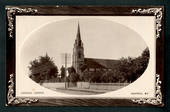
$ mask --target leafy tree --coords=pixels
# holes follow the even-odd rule
[[[80,79],[81,81],[90,82],[92,75],[92,73],[88,71],[86,71],[82,72],[82,74],[80,75]]]
[[[76,73],[73,73],[69,74],[69,81],[71,82],[75,82],[79,81],[79,75]]]
[[[147,48],[143,51],[142,55],[135,59],[135,62],[138,62],[136,64],[136,68],[135,73],[132,78],[132,81],[136,80],[136,79],[142,75],[147,67],[149,62],[150,52],[149,54],[149,49]]]
[[[117,69],[119,72],[119,76],[121,76],[129,82],[133,82],[134,81],[143,74],[143,73],[147,67],[149,61],[150,53],[149,55],[149,50],[150,49],[146,48],[139,57],[135,58],[127,57],[129,58],[122,58],[120,59],[119,68]]]
[[[101,71],[94,71],[96,72],[92,72],[90,75],[92,76],[89,78],[90,82],[97,83],[101,82],[101,78],[100,77],[102,76],[103,72]]]
[[[74,68],[75,67],[71,67],[67,69],[69,70],[68,71],[69,75],[68,78],[70,82],[75,82],[79,81],[79,74],[77,74]]]
[[[61,73],[60,72],[61,78],[64,82],[64,79],[66,75],[65,67],[62,66],[60,69]]]
[[[47,53],[45,56],[40,56],[39,59],[36,59],[30,62],[30,65],[28,67],[30,72],[29,77],[33,80],[38,83],[41,82],[46,81],[44,80],[49,80],[57,77],[58,73],[58,69],[56,65],[55,65],[53,61],[48,55]]]
[[[72,66],[68,68],[68,72],[69,74],[72,73],[76,73],[76,71],[73,66]]]

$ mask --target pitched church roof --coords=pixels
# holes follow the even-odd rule
[[[84,60],[86,65],[87,65],[88,68],[102,68],[113,69],[114,68],[116,64],[118,64],[119,61],[117,60],[105,59],[101,59],[89,58],[85,58],[85,60]]]

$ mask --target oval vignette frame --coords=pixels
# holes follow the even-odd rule
[[[163,13],[164,9],[162,6],[144,7],[103,7],[101,6],[97,7],[89,6],[83,7],[77,6],[73,7],[67,6],[50,6],[52,7],[38,6],[34,7],[35,6],[8,6],[6,7],[7,15],[7,21],[8,19],[7,28],[7,51],[11,51],[7,53],[7,70],[6,75],[7,85],[6,83],[7,89],[6,91],[7,95],[7,105],[17,105],[22,106],[26,104],[31,106],[32,105],[39,105],[39,106],[43,103],[47,106],[51,105],[54,106],[60,105],[61,106],[82,106],[86,105],[91,106],[102,106],[104,105],[100,102],[106,102],[106,106],[141,106],[139,105],[146,106],[151,106],[153,105],[162,106],[164,105],[163,100],[163,81],[163,46],[164,42],[163,33]],[[72,15],[70,16],[77,15],[81,16],[86,15],[96,15],[94,16],[103,15],[108,15],[115,16],[119,15],[138,16],[155,16],[156,26],[155,30],[156,34],[155,38],[156,40],[156,74],[154,74],[156,79],[155,84],[155,98],[143,98],[137,99],[133,98],[127,99],[92,99],[94,98],[74,99],[70,98],[66,99],[56,99],[56,101],[60,103],[57,104],[53,103],[50,104],[46,103],[46,100],[39,98],[19,98],[15,97],[15,63],[15,19],[16,15],[37,15],[35,16],[42,15]],[[121,104],[123,103],[115,104],[114,101],[122,102],[122,101],[127,103]],[[49,12],[48,10],[50,9],[56,10],[53,12]],[[75,102],[81,102],[84,104],[78,104]],[[54,100],[49,98],[48,100],[50,101]],[[121,9],[118,12],[117,9]],[[64,102],[68,102],[69,103],[64,103]],[[76,9],[78,8],[79,10]],[[97,103],[94,102],[99,102]]]
[[[92,50],[90,51],[95,51],[96,48],[91,49],[91,47],[88,47],[87,42],[89,43],[91,39],[89,39],[94,37],[94,35],[91,37],[86,35],[85,37],[81,34],[82,28],[81,26],[84,26],[84,27],[83,29],[87,29],[88,30],[82,30],[85,32],[90,32],[88,31],[96,32],[92,30],[94,29],[92,28],[88,29],[87,28],[89,28],[87,24],[86,27],[84,25],[87,23],[88,23],[93,26],[97,27],[105,25],[106,26],[110,26],[109,29],[112,29],[116,31],[112,32],[114,34],[114,32],[118,32],[118,29],[127,33],[122,35],[124,36],[119,36],[119,40],[122,37],[121,44],[122,42],[128,33],[132,33],[130,34],[134,37],[133,38],[130,36],[129,35],[127,39],[130,39],[126,42],[124,42],[130,44],[131,41],[135,41],[136,40],[140,41],[145,48],[145,49],[149,47],[148,46],[145,41],[137,32],[130,28],[122,24],[112,21],[106,19],[98,18],[89,18],[89,16],[87,17],[88,16],[79,17],[75,16],[77,17],[73,18],[62,20],[56,21],[55,19],[54,21],[43,24],[39,27],[34,30],[26,36],[27,37],[23,40],[23,44],[21,46],[21,54],[25,54],[22,56],[25,59],[26,56],[30,54],[32,55],[33,54],[31,49],[34,47],[34,51],[40,50],[39,48],[43,48],[45,44],[48,40],[49,41],[48,43],[52,43],[50,45],[53,46],[53,41],[55,41],[55,46],[52,50],[51,47],[47,50],[47,48],[43,49],[44,50],[41,49],[42,52],[46,51],[48,51],[48,54],[50,54],[50,51],[55,51],[55,53],[52,57],[55,57],[56,60],[61,58],[57,57],[54,56],[57,55],[58,55],[56,49],[58,48],[62,48],[65,46],[59,46],[58,43],[63,43],[63,41],[62,41],[60,42],[60,39],[65,39],[64,41],[69,41],[71,42],[68,42],[72,44],[67,44],[67,46],[71,46],[72,48],[73,44],[72,41],[66,39],[71,35],[69,35],[62,37],[63,36],[59,37],[58,35],[59,34],[54,32],[50,33],[53,35],[48,34],[48,36],[44,36],[42,36],[46,34],[42,32],[45,32],[52,31],[54,28],[57,33],[57,31],[59,32],[61,28],[61,26],[67,26],[67,23],[69,23],[69,25],[72,25],[76,22],[74,21],[78,21],[80,28],[80,32],[83,44],[84,45],[87,47],[85,47],[86,51]],[[149,51],[148,50],[149,55],[144,72],[143,72],[131,82],[126,84],[126,86],[122,86],[113,90],[110,90],[102,92],[95,93],[92,95],[97,94],[103,94],[108,92],[112,92],[123,88],[127,86],[135,81],[144,73],[148,66],[150,55]],[[109,36],[105,38],[105,42],[109,43],[109,41],[114,41],[118,36],[114,35],[112,36]],[[46,86],[37,82],[35,83],[37,83],[41,85],[41,86],[53,91],[60,92],[60,88],[59,90],[53,90],[56,88],[52,88],[47,84]],[[94,39],[97,41],[90,43],[93,44],[95,44],[95,46],[99,46],[100,40],[98,43],[97,39],[102,39],[101,37],[99,38],[99,36],[95,36],[96,37],[98,37]],[[108,49],[107,49],[109,52],[113,49],[114,46],[114,50],[119,48],[119,45],[117,48],[115,45]],[[40,45],[38,44],[40,40],[41,41],[44,42],[43,40],[45,40],[45,42],[45,43],[44,43]],[[137,49],[140,45],[132,43],[134,44],[133,47],[136,45],[135,49],[136,48]],[[128,51],[128,48],[124,47],[123,50]],[[104,46],[102,45],[104,48],[108,48],[107,47],[108,44]],[[135,59],[140,57],[139,56],[135,57],[132,57],[132,59],[135,58]],[[106,54],[109,56],[114,55],[113,53],[112,54]],[[88,94],[84,93],[84,95],[91,95],[92,93],[91,94],[87,93]],[[39,45],[38,46],[38,49],[36,49],[35,45]],[[66,93],[67,95],[67,92],[61,91],[61,93]],[[29,46],[29,48],[25,49],[28,44]],[[75,29],[75,27],[71,27],[71,29]],[[21,59],[21,63],[25,61]],[[56,62],[57,68],[58,66],[57,64],[60,62]],[[76,93],[72,93],[70,94],[76,95]],[[114,37],[115,38],[114,40],[110,40]],[[86,53],[84,58],[87,58]],[[115,52],[114,51],[115,54],[119,52],[119,51]],[[43,35],[38,37],[37,35]],[[84,40],[86,40],[86,43],[84,43]],[[102,54],[98,53],[99,56]],[[64,31],[67,31],[65,28]],[[55,37],[51,36],[54,35],[55,35]],[[47,39],[50,37],[50,40]],[[95,24],[94,26],[94,22],[96,22]],[[126,45],[127,47],[130,45]],[[32,80],[35,82],[34,80],[30,78]],[[95,55],[97,52],[96,50]],[[103,34],[102,32],[101,36]],[[124,57],[125,59],[127,58],[125,57]],[[60,68],[57,69],[60,70]],[[102,23],[103,25],[100,24]],[[56,26],[55,28],[53,27]],[[118,58],[117,61],[119,60]],[[23,66],[25,65],[20,65]]]

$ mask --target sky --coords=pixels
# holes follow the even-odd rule
[[[62,53],[68,53],[72,56],[73,49],[73,45],[76,38],[78,23],[79,21],[80,28],[81,38],[84,45],[84,53],[85,57],[91,58],[110,59],[119,59],[122,57],[129,57],[127,56],[135,57],[140,56],[142,52],[147,46],[145,42],[139,34],[133,30],[126,26],[116,22],[93,18],[85,18],[81,17],[83,18],[78,18],[68,19],[60,21],[50,21],[47,23],[45,23],[38,28],[35,29],[26,36],[27,37],[22,37],[23,40],[17,44],[19,51],[18,49],[19,62],[22,67],[23,72],[21,73],[28,73],[28,70],[29,62],[40,56],[42,56],[46,54],[46,53],[51,57],[52,57],[55,63],[59,69],[63,64],[61,56],[62,56]],[[27,29],[26,27],[31,27],[31,21],[33,20],[30,20],[30,26],[28,25],[24,28]],[[70,61],[68,66],[71,66],[71,59]],[[21,19],[18,24],[22,23]]]

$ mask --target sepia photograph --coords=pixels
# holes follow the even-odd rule
[[[158,17],[155,19],[154,11],[158,11],[162,14],[162,8],[147,8],[139,10],[134,10],[140,8],[131,8],[131,12],[127,15],[126,11],[114,12],[105,11],[109,15],[103,15],[102,8],[96,8],[100,10],[98,15],[92,14],[93,10],[89,10],[88,14],[81,15],[80,12],[85,8],[79,7],[80,11],[76,12],[74,7],[56,7],[60,9],[55,9],[55,7],[47,8],[43,7],[45,11],[38,14],[38,10],[24,9],[14,8],[18,14],[15,15],[15,75],[11,74],[9,78],[15,89],[15,97],[18,98],[18,104],[22,105],[23,101],[32,103],[41,102],[39,103],[45,102],[49,105],[75,105],[68,103],[69,104],[62,103],[66,100],[73,100],[72,104],[77,99],[81,99],[84,105],[91,105],[95,106],[97,104],[88,104],[91,99],[97,100],[100,99],[111,99],[114,103],[114,98],[120,102],[114,105],[131,105],[130,106],[142,104],[151,105],[162,105],[162,95],[159,86],[162,70],[156,68],[160,68],[157,63],[162,61],[158,61],[159,52],[163,52],[157,48],[157,38],[163,38],[159,30],[160,26],[155,27],[155,21],[159,26],[161,23],[157,21]],[[13,97],[8,89],[8,104],[16,101],[10,98]],[[73,10],[74,14],[70,12],[64,13],[64,10],[69,10]],[[57,11],[48,12],[47,9],[54,9]],[[116,11],[119,7],[111,7]],[[12,36],[14,32],[9,32],[9,36]],[[147,12],[151,11],[151,13],[144,13]],[[125,104],[121,103],[125,101]],[[102,105],[100,102],[98,105]]]
[[[80,19],[68,19],[62,21],[52,22],[48,24],[43,26],[39,29],[35,31],[30,35],[26,39],[24,43],[20,47],[20,63],[17,68],[21,68],[18,74],[22,74],[26,75],[33,81],[42,86],[47,88],[58,92],[62,92],[70,94],[81,94],[79,95],[88,94],[86,95],[95,94],[101,94],[107,92],[116,90],[126,86],[138,79],[144,72],[148,65],[149,61],[149,49],[142,37],[134,31],[127,27],[118,23],[104,20],[91,18],[87,19],[82,18]],[[17,17],[18,18],[24,18],[23,20],[28,17]],[[29,19],[33,19],[30,16]]]

